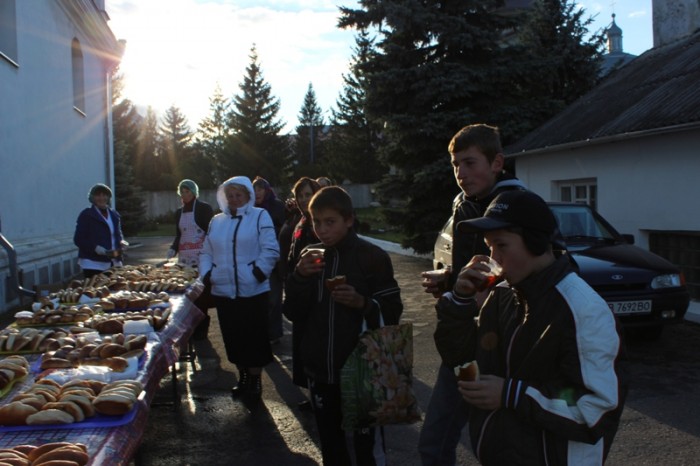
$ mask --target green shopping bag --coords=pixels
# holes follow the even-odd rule
[[[342,428],[347,431],[356,430],[368,427],[395,424],[413,423],[421,419],[421,415],[412,385],[413,348],[412,323],[403,323],[365,331],[360,336],[358,344],[347,360],[341,371]]]

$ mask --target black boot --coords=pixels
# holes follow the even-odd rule
[[[239,374],[239,378],[238,382],[236,386],[232,388],[232,397],[239,397],[244,395],[247,393],[249,386],[249,379],[250,375],[248,374],[247,370],[241,370]]]
[[[262,392],[261,375],[259,374],[257,375],[249,374],[248,392],[251,396],[256,397],[260,397]]]

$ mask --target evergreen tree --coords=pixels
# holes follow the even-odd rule
[[[138,146],[135,156],[134,165],[134,174],[137,184],[143,189],[147,191],[156,191],[166,189],[172,189],[172,186],[167,186],[161,187],[159,181],[159,176],[164,170],[162,161],[163,157],[160,156],[160,134],[158,128],[158,118],[153,108],[149,106],[139,129]]]
[[[229,116],[229,124],[233,134],[228,138],[223,158],[219,161],[220,176],[224,179],[234,175],[244,175],[253,178],[258,175],[264,177],[274,186],[287,181],[290,164],[290,157],[287,139],[280,135],[285,123],[278,119],[280,100],[272,96],[271,86],[265,81],[258,59],[256,48],[252,46],[250,56],[250,63],[240,87],[241,93],[233,98],[233,108]]]
[[[178,107],[173,105],[166,110],[163,122],[160,126],[160,133],[161,153],[163,165],[159,180],[159,186],[169,186],[165,189],[171,189],[183,178],[185,173],[183,169],[187,159],[190,155],[190,141],[192,138],[192,133],[189,127],[187,120]]]
[[[343,75],[344,84],[342,92],[336,101],[337,110],[331,108],[331,136],[328,141],[324,164],[326,173],[333,179],[348,180],[358,183],[375,183],[389,170],[381,162],[377,153],[379,141],[380,126],[369,122],[365,113],[366,95],[366,77],[358,70],[368,62],[373,51],[373,45],[367,31],[361,31],[356,37],[350,73]]]
[[[510,84],[509,90],[516,95],[517,108],[512,111],[518,114],[509,128],[513,141],[518,139],[542,124],[595,86],[598,80],[598,74],[604,48],[604,37],[599,34],[587,39],[588,31],[587,27],[593,22],[591,17],[586,18],[584,9],[579,8],[573,0],[536,0],[532,5],[522,26],[518,29],[517,38],[513,46],[519,48],[519,53],[525,54],[528,59],[520,62],[520,73],[518,81]]]
[[[123,140],[117,140],[115,137],[114,151],[115,193],[115,206],[121,217],[122,223],[122,231],[125,236],[134,236],[142,229],[146,222],[145,213],[145,204],[143,198],[143,192],[134,182],[134,178],[128,154],[129,150],[128,144]]]
[[[145,222],[145,206],[141,190],[136,184],[132,169],[133,162],[138,145],[138,137],[141,118],[132,103],[127,99],[116,102],[121,98],[122,80],[121,74],[113,76],[112,113],[114,150],[115,206],[122,218],[122,229],[125,236],[133,236],[139,231]]]
[[[518,35],[523,28],[523,18],[504,8],[501,0],[429,0],[418,2],[360,0],[361,9],[341,8],[340,26],[378,31],[377,51],[368,62],[359,67],[366,77],[366,109],[369,120],[383,127],[380,154],[384,161],[395,168],[396,174],[385,178],[379,188],[385,200],[403,203],[403,207],[393,213],[391,220],[409,236],[404,245],[422,252],[431,251],[438,230],[449,215],[452,198],[459,192],[448,164],[447,144],[456,131],[468,124],[482,122],[500,126],[504,144],[512,143],[534,124],[532,113],[524,109],[533,83],[523,77],[533,56],[545,57],[554,51],[540,51],[538,55],[518,43]],[[541,103],[537,108],[553,112],[556,105]],[[578,81],[572,76],[562,75],[571,86]],[[574,31],[583,26],[575,17]],[[539,123],[545,111],[535,112]],[[583,66],[570,73],[586,73]],[[539,99],[552,99],[540,92]],[[571,90],[573,94],[586,92]]]
[[[314,177],[325,175],[323,163],[324,155],[323,151],[324,125],[324,121],[321,108],[318,104],[312,84],[310,82],[299,114],[299,124],[296,128],[295,157],[297,164],[295,168],[295,174],[297,177],[304,176]]]
[[[501,33],[512,25],[512,18],[493,12],[500,1],[485,0],[403,2],[399,0],[387,0],[380,2],[360,1],[365,10],[342,9],[341,26],[354,26],[361,29],[373,28],[378,31],[377,51],[366,64],[358,66],[366,78],[366,112],[371,121],[383,127],[380,154],[384,162],[396,168],[394,175],[385,178],[379,186],[379,192],[385,202],[400,205],[396,210],[387,212],[391,223],[399,225],[407,237],[404,246],[410,246],[421,252],[431,251],[438,230],[450,213],[451,202],[458,189],[452,177],[446,147],[452,135],[465,124],[482,121],[496,123],[489,116],[497,101],[497,90],[490,86],[494,75],[509,70],[496,64],[506,62],[500,45]]]
[[[204,177],[200,187],[213,187],[217,186],[226,179],[224,174],[220,174],[218,168],[226,157],[226,141],[230,138],[232,133],[228,123],[228,117],[230,110],[230,102],[224,98],[223,94],[219,85],[217,84],[213,95],[210,99],[210,115],[200,122],[195,144],[196,149],[203,158],[201,162],[205,164],[209,174]]]

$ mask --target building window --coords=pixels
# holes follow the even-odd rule
[[[72,69],[73,91],[73,100],[75,108],[84,114],[85,110],[84,83],[84,71],[83,54],[81,48],[80,43],[77,39],[73,39],[72,44]]]
[[[0,0],[0,55],[15,65],[18,66],[17,45],[16,11],[15,0]]]
[[[562,202],[570,202],[587,204],[597,211],[597,184],[595,179],[581,179],[579,180],[565,180],[556,182],[556,191],[558,196],[558,200]]]

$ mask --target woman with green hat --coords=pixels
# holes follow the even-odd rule
[[[213,209],[209,204],[198,199],[199,195],[198,185],[191,179],[183,179],[178,185],[177,193],[181,197],[182,207],[177,210],[175,214],[176,236],[167,254],[167,258],[171,259],[177,255],[179,264],[198,268],[200,254],[210,222],[213,216]],[[208,286],[195,302],[196,306],[205,314],[205,318],[198,324],[193,333],[193,339],[202,340],[207,338],[210,320],[208,309],[214,306]]]
[[[213,216],[213,210],[210,205],[198,199],[199,189],[194,181],[187,179],[183,179],[178,186],[177,192],[182,201],[182,207],[175,212],[176,236],[167,254],[169,260],[178,254],[178,264],[190,266],[197,266],[199,262],[199,256],[210,221]]]

